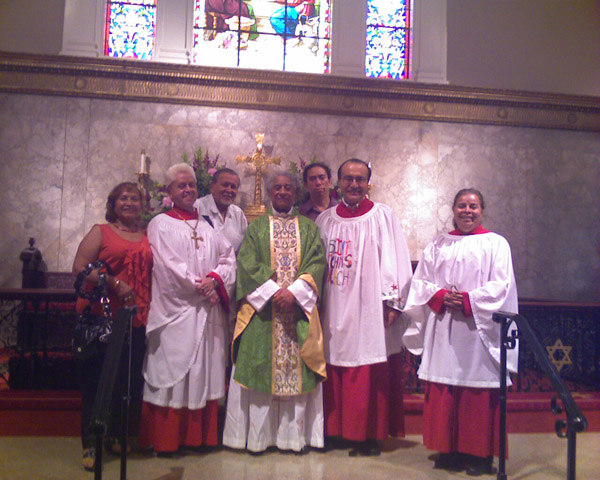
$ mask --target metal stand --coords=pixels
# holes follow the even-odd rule
[[[500,321],[501,325],[501,341],[500,376],[500,420],[499,433],[500,437],[499,448],[499,463],[497,475],[497,480],[506,480],[507,476],[505,472],[506,466],[506,440],[507,436],[506,427],[507,388],[507,350],[515,348],[518,336],[518,332],[513,332],[512,336],[508,338],[508,330],[513,320],[507,321],[507,317],[502,316]]]
[[[131,367],[131,347],[130,342],[132,324],[131,319],[137,309],[136,307],[123,307],[118,310],[113,320],[112,331],[102,367],[100,378],[91,416],[90,425],[96,439],[96,453],[94,471],[94,480],[102,480],[102,463],[103,439],[106,433],[110,411],[110,406],[119,369],[120,361],[124,344],[127,349],[128,361],[127,386],[122,405],[123,410],[121,444],[122,448],[121,457],[121,480],[126,480],[127,439],[128,413],[129,408]],[[127,332],[129,332],[129,341],[126,341]]]
[[[555,424],[556,433],[561,438],[567,438],[567,480],[575,480],[576,468],[576,433],[585,431],[587,427],[587,420],[578,407],[555,367],[550,361],[541,343],[526,318],[514,313],[496,312],[493,316],[493,320],[501,325],[501,340],[500,417],[500,451],[499,466],[497,480],[503,480],[507,478],[505,471],[506,445],[506,408],[507,392],[506,377],[507,373],[506,360],[506,351],[515,348],[517,339],[525,339],[533,352],[538,363],[551,382],[558,395],[551,400],[551,408],[554,414],[566,413],[566,420],[557,420]],[[513,321],[519,329],[508,334],[508,330]],[[557,402],[560,398],[562,405]]]

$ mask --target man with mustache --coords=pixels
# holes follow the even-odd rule
[[[241,208],[234,204],[240,184],[240,177],[234,170],[227,168],[221,168],[215,173],[210,184],[210,194],[200,198],[195,202],[194,206],[198,211],[199,215],[209,217],[214,225],[232,245],[236,253],[238,252],[246,230],[248,225],[247,220]]]
[[[404,425],[400,354],[404,327],[400,318],[402,306],[406,300],[412,273],[408,249],[399,220],[390,207],[370,200],[367,195],[371,169],[367,163],[358,159],[348,159],[338,169],[338,181],[343,200],[337,207],[323,211],[316,220],[327,252],[327,270],[324,281],[323,321],[324,343],[328,379],[323,386],[325,421],[325,431],[331,442],[351,443],[350,456],[378,455],[381,451],[377,441],[393,436],[404,436]]]

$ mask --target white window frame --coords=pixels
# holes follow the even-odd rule
[[[447,84],[447,38],[446,17],[447,0],[413,0],[413,17],[410,53],[410,81],[430,83]],[[332,0],[333,22],[331,33],[332,39],[331,75],[365,78],[366,17],[366,0]],[[157,0],[156,27],[157,31],[155,56],[153,61],[160,62],[190,64],[192,59],[193,35],[193,0]],[[108,0],[65,0],[62,55],[103,57],[105,11]]]

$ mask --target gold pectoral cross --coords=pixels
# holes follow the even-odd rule
[[[191,237],[194,241],[196,250],[197,249],[199,249],[199,245],[198,241],[203,241],[203,237],[199,235],[198,234],[196,230],[198,226],[199,220],[200,219],[196,219],[196,222],[194,226],[193,226],[182,216],[177,212],[178,211],[174,209],[172,210],[179,219],[183,220],[184,223],[192,230]]]
[[[198,233],[194,230],[193,229],[191,236],[195,243],[195,248],[198,249],[199,249],[199,245],[198,241],[203,241],[203,237],[197,234]]]

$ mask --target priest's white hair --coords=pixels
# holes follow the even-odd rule
[[[168,187],[175,180],[178,173],[190,173],[195,179],[195,173],[192,167],[186,163],[182,162],[171,166],[167,171],[165,175],[165,183]]]
[[[265,183],[266,189],[269,194],[274,184],[275,178],[278,176],[284,176],[288,178],[294,186],[296,194],[297,194],[301,191],[301,187],[300,182],[297,176],[285,170],[278,170],[280,171],[275,171],[271,174],[270,174]]]

